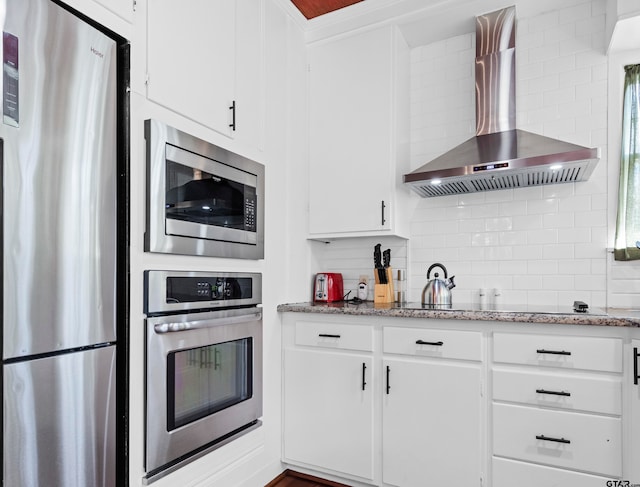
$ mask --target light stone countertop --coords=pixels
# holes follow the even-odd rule
[[[503,310],[478,309],[477,305],[455,305],[450,309],[426,309],[419,303],[408,303],[401,305],[396,303],[384,304],[374,304],[371,300],[355,304],[351,302],[317,303],[306,302],[300,303],[282,304],[277,307],[277,312],[290,312],[346,315],[433,319],[445,319],[555,324],[631,327],[640,327],[640,310],[606,309],[590,308],[588,313],[578,313],[573,311],[571,306],[562,307],[540,306],[533,307],[521,306],[505,306]]]

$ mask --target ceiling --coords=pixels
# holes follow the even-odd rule
[[[342,8],[357,3],[363,0],[290,0],[307,19],[311,19],[319,16]]]

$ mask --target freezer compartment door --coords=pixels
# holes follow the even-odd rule
[[[116,485],[115,447],[115,373],[116,369],[115,346],[111,346],[73,353],[3,365],[3,388],[4,408],[3,415],[4,487],[30,486],[35,487],[108,487]]]

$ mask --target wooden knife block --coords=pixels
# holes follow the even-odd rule
[[[389,267],[384,270],[386,271],[387,283],[385,284],[381,283],[379,278],[378,269],[374,269],[375,282],[374,291],[374,303],[390,303],[394,302],[393,275],[392,269]]]

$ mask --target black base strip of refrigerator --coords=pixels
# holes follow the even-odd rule
[[[67,349],[44,353],[9,358],[2,361],[5,366],[6,365],[23,362],[64,355],[80,352],[88,351],[117,345],[117,341],[112,342],[106,342],[98,344]]]

